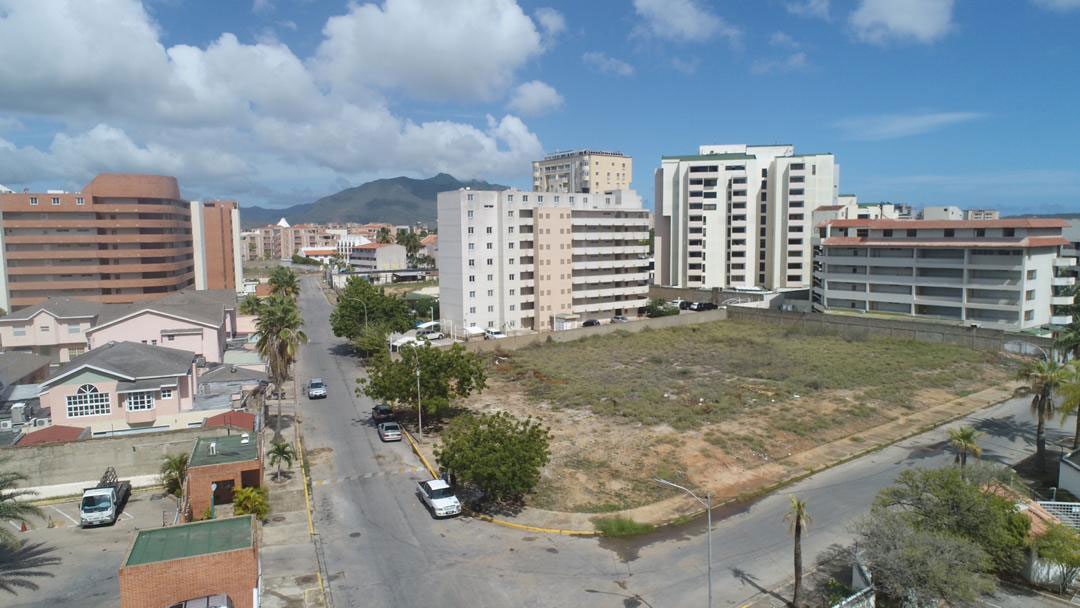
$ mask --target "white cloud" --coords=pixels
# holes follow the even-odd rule
[[[1035,4],[1043,8],[1056,11],[1066,11],[1080,9],[1080,0],[1032,0]]]
[[[318,75],[340,92],[356,97],[366,96],[371,87],[403,91],[418,98],[433,100],[493,100],[510,88],[515,71],[543,51],[540,34],[531,20],[513,0],[386,0],[382,6],[371,4],[351,4],[347,14],[329,18],[323,30],[324,38],[312,63]]]
[[[534,13],[537,21],[547,37],[555,37],[562,33],[566,30],[566,24],[565,17],[556,9],[549,7],[540,7]]]
[[[272,12],[275,8],[273,0],[253,0],[252,8],[252,12],[259,14],[260,13],[265,13]]]
[[[488,117],[477,124],[437,120],[418,122],[395,113],[385,91],[397,89],[448,99],[503,97],[513,82],[517,66],[540,47],[531,20],[509,1],[431,3],[437,9],[407,30],[416,54],[395,64],[404,71],[392,78],[382,73],[350,79],[340,71],[393,56],[391,51],[357,59],[356,50],[379,41],[346,44],[348,36],[401,17],[396,0],[389,0],[382,9],[352,6],[347,16],[331,19],[316,60],[303,61],[287,46],[270,38],[248,45],[226,32],[205,47],[178,44],[167,48],[160,41],[158,29],[140,3],[133,0],[91,3],[80,0],[45,2],[0,1],[0,116],[43,117],[59,123],[48,145],[18,145],[0,138],[0,181],[7,184],[65,180],[77,187],[98,171],[143,171],[176,175],[185,187],[219,195],[248,192],[274,200],[265,184],[290,180],[315,180],[326,185],[340,179],[400,173],[421,176],[444,170],[459,177],[516,178],[528,172],[529,162],[544,152],[538,137],[516,116]],[[433,22],[479,21],[477,7],[491,9],[485,14],[500,21],[478,28],[505,27],[533,40],[522,43],[479,35],[473,44],[457,36],[425,38]],[[439,82],[429,68],[410,71],[404,66],[425,59],[462,76],[460,83],[447,74]],[[459,7],[465,16],[450,14],[449,6]],[[349,28],[366,19],[374,20],[357,29]],[[516,44],[517,52],[499,53]]]
[[[777,31],[770,35],[769,44],[773,46],[783,47],[795,49],[800,47],[800,44],[794,39],[786,33]]]
[[[751,64],[751,72],[755,74],[765,74],[775,72],[791,72],[803,70],[809,67],[809,62],[806,53],[800,51],[791,54],[785,58],[776,60],[758,60]]]
[[[859,40],[875,44],[883,44],[893,40],[912,40],[926,44],[934,42],[947,34],[952,28],[952,20],[954,0],[907,0],[900,2],[893,0],[861,0],[860,6],[849,16],[849,22]]]
[[[789,13],[805,17],[810,17],[830,20],[830,0],[799,0],[792,2],[788,2],[785,6]]]
[[[510,110],[526,116],[536,116],[546,114],[563,106],[565,100],[552,86],[540,81],[534,80],[522,84],[515,88],[507,105]]]
[[[734,43],[739,42],[741,31],[694,0],[634,0],[635,12],[644,19],[644,25],[635,31],[639,34],[648,34],[658,38],[689,42],[703,42],[717,35]]]
[[[696,58],[684,59],[676,57],[671,60],[672,66],[674,68],[678,71],[686,75],[693,75],[697,70],[700,64],[700,60]]]
[[[612,58],[601,52],[594,51],[590,51],[582,54],[582,59],[585,64],[601,72],[614,74],[619,76],[628,77],[633,75],[635,71],[632,65],[618,59]]]
[[[862,140],[885,140],[922,134],[957,124],[985,118],[987,114],[975,112],[938,112],[938,113],[892,114],[846,118],[835,123],[835,126],[845,131],[850,138]]]

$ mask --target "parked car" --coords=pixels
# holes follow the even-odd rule
[[[378,425],[378,433],[381,440],[385,442],[402,440],[402,428],[395,422],[385,422]]]
[[[704,311],[717,309],[719,307],[717,305],[710,302],[696,302],[691,306],[691,310],[696,311]]]
[[[387,405],[383,404],[379,404],[372,408],[372,412],[371,417],[374,422],[379,423],[393,420],[394,417],[392,409]]]
[[[676,299],[669,302],[668,304],[681,310],[687,309],[689,302],[680,298],[681,299]]]
[[[589,327],[598,326],[602,323],[597,319],[589,319],[585,321],[584,321],[582,325],[584,327]]]
[[[502,339],[507,337],[504,333],[498,330],[486,329],[484,333],[485,339],[492,340],[498,339]]]
[[[448,484],[440,479],[431,480],[418,482],[417,496],[435,517],[446,517],[461,514],[461,504]]]
[[[625,323],[629,321],[629,320],[626,316],[622,315],[616,315],[612,317],[611,322],[614,323]]]
[[[319,399],[327,397],[327,389],[325,384],[321,378],[312,378],[308,384],[307,393],[309,399]]]
[[[445,339],[445,334],[437,331],[432,331],[421,334],[418,334],[418,338],[429,341],[440,340]]]

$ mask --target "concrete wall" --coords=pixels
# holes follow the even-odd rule
[[[107,466],[114,466],[120,479],[158,473],[163,455],[189,454],[196,437],[216,437],[226,435],[227,429],[220,427],[197,429],[82,440],[73,442],[22,447],[0,448],[0,455],[12,457],[8,467],[29,476],[22,487],[34,487],[86,481],[92,485],[98,481]]]
[[[652,285],[649,289],[648,295],[649,299],[659,298],[668,301],[680,299],[692,302],[708,302],[719,305],[723,302],[738,297],[744,301],[761,301],[769,297],[776,296],[776,293],[752,293],[729,291],[731,290],[686,288]]]
[[[1034,346],[1049,350],[1053,345],[1052,339],[996,330],[912,321],[897,321],[867,317],[859,317],[813,313],[799,313],[733,306],[727,309],[729,319],[797,325],[834,332],[846,336],[878,336],[966,346],[977,349],[999,352],[1010,352],[1037,356],[1039,352]]]

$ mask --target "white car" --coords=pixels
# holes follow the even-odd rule
[[[418,337],[423,340],[429,341],[442,340],[446,337],[443,333],[436,331],[432,331],[427,333],[421,334]]]
[[[401,427],[395,422],[385,422],[378,425],[378,433],[382,442],[397,441],[402,441],[402,434]]]
[[[323,398],[327,398],[327,390],[325,384],[321,378],[312,378],[308,385],[307,393],[309,399]]]
[[[450,517],[461,513],[461,504],[447,483],[440,479],[431,480],[418,482],[417,494],[419,498],[432,513],[436,517]]]
[[[502,339],[507,337],[504,333],[498,330],[487,329],[484,333],[485,339],[491,340]]]

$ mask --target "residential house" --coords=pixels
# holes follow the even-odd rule
[[[65,363],[87,350],[86,331],[96,323],[99,313],[108,305],[85,299],[66,297],[52,297],[39,304],[0,317],[0,346],[7,351],[28,352],[48,357],[53,364]]]

